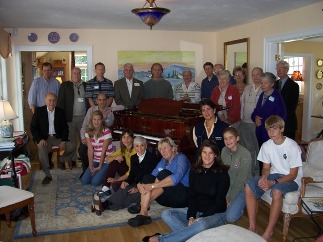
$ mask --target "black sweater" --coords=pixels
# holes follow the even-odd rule
[[[124,181],[130,184],[136,184],[142,181],[144,175],[151,174],[151,173],[156,166],[158,162],[157,157],[147,150],[144,158],[141,163],[139,163],[139,159],[137,154],[132,155],[131,158],[131,162],[129,175],[127,179]]]
[[[230,184],[230,180],[229,176],[227,172],[210,172],[209,170],[205,172],[197,173],[191,170],[189,180],[189,204],[187,214],[187,220],[191,217],[197,218],[196,217],[197,212],[201,212],[203,217],[209,216],[217,213],[221,213],[225,212],[227,208],[226,197]]]

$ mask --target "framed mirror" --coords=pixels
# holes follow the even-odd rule
[[[246,71],[246,76],[248,76],[249,50],[249,38],[242,38],[244,39],[240,39],[227,42],[224,42],[224,65],[225,69],[230,71],[231,75],[232,73],[234,67],[237,66],[247,67],[245,73]]]

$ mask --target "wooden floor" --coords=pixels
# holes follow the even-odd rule
[[[60,234],[55,235],[41,236],[34,238],[30,238],[14,240],[13,235],[16,222],[12,222],[12,228],[8,228],[5,221],[0,221],[0,241],[31,242],[76,242],[74,241],[83,242],[89,241],[104,242],[139,242],[144,236],[153,234],[157,232],[162,233],[168,232],[170,231],[166,224],[161,221],[154,222],[153,224],[144,226],[137,228],[133,228],[129,226],[116,227],[107,229],[93,230],[89,231]],[[294,218],[291,222],[287,241],[293,241],[293,239],[300,237],[315,235],[318,230],[315,224],[308,218]],[[268,218],[268,208],[260,204],[259,208],[257,222],[258,220],[258,230],[260,234],[264,231]],[[282,218],[280,218],[275,230],[274,235],[271,241],[274,242],[278,242],[282,241]],[[248,228],[248,220],[247,215],[243,215],[235,224],[245,228]],[[314,239],[300,239],[296,242],[304,242],[315,241]],[[323,224],[323,219],[320,217],[319,221],[322,226]]]

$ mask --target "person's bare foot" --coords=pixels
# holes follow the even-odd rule
[[[252,232],[257,233],[257,231],[255,227],[249,227],[248,230]]]
[[[154,237],[156,236],[152,237],[149,239],[149,242],[158,242],[158,240],[159,242],[158,237]]]
[[[268,234],[264,233],[262,236],[262,238],[264,238],[267,242],[271,241],[272,233]]]

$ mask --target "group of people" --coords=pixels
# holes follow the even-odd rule
[[[148,213],[152,201],[171,208],[164,211],[161,217],[173,232],[169,234],[146,236],[142,241],[183,241],[206,229],[238,220],[242,215],[246,205],[250,223],[249,229],[256,232],[256,199],[270,188],[273,201],[269,223],[263,236],[267,241],[271,237],[281,209],[284,194],[299,189],[302,174],[301,167],[300,150],[294,140],[297,123],[295,112],[299,95],[297,84],[287,77],[289,64],[281,60],[277,64],[277,74],[280,79],[276,82],[276,76],[257,67],[252,70],[252,84],[246,85],[246,76],[243,68],[236,67],[233,72],[233,76],[219,64],[205,63],[204,69],[207,76],[200,85],[192,81],[192,72],[188,69],[183,70],[183,82],[175,88],[174,93],[170,83],[162,78],[163,66],[157,62],[151,66],[152,78],[145,83],[133,77],[134,71],[133,65],[128,63],[124,65],[124,77],[114,83],[104,77],[105,67],[103,63],[96,63],[95,68],[96,76],[86,83],[81,80],[81,70],[77,67],[73,67],[71,81],[61,83],[51,76],[51,63],[44,63],[42,67],[43,76],[34,80],[28,95],[28,101],[33,113],[30,129],[39,152],[39,157],[45,177],[42,183],[46,185],[52,181],[50,170],[49,154],[53,146],[59,146],[64,152],[60,159],[62,168],[72,168],[72,162],[80,155],[83,167],[81,178],[81,184],[102,185],[101,190],[93,196],[92,210],[99,215],[106,209],[117,210],[127,208],[130,213],[138,215],[128,221],[129,225],[135,227],[152,223]],[[170,137],[162,138],[157,145],[162,158],[160,162],[147,148],[147,141],[141,136],[135,137],[131,130],[125,129],[120,136],[120,149],[113,150],[111,128],[114,120],[113,111],[121,109],[132,109],[140,104],[141,98],[155,98],[158,97],[174,99],[198,103],[204,119],[194,127],[192,137],[197,149],[196,163],[191,164],[185,155],[177,150],[175,142]],[[261,177],[253,178],[258,159],[260,164]],[[77,152],[77,139],[81,143]],[[111,107],[114,100],[117,106]]]

